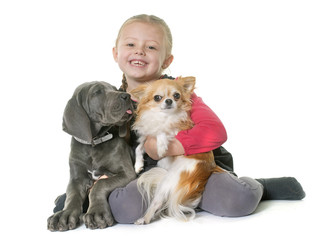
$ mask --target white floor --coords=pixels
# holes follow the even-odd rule
[[[149,225],[138,226],[134,225],[123,225],[119,224],[107,229],[99,230],[90,230],[82,226],[75,230],[66,232],[51,232],[46,229],[46,218],[49,212],[48,211],[39,213],[39,208],[36,212],[26,211],[26,217],[21,220],[24,223],[21,225],[17,222],[11,222],[11,226],[0,233],[4,236],[10,236],[10,239],[14,239],[22,234],[29,237],[38,237],[42,239],[109,239],[113,238],[122,239],[173,239],[173,236],[181,238],[178,239],[197,239],[200,237],[207,237],[211,239],[223,238],[228,239],[246,239],[250,240],[259,239],[304,239],[308,236],[314,236],[316,240],[320,235],[319,229],[320,225],[316,219],[320,214],[320,208],[316,209],[316,204],[312,202],[309,197],[303,201],[290,202],[286,201],[262,202],[255,213],[249,216],[238,218],[227,218],[217,217],[204,212],[198,213],[196,218],[192,221],[188,222],[181,222],[171,219],[164,219],[154,222]]]

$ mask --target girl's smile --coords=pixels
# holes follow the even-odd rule
[[[166,56],[166,48],[164,32],[161,27],[150,23],[140,22],[133,22],[123,28],[116,46],[113,50],[114,59],[118,64],[123,73],[124,73],[129,84],[129,89],[134,87],[143,82],[158,79],[162,75],[163,69],[169,65],[166,60],[168,59],[172,60],[172,56]]]
[[[133,59],[134,60],[130,60],[130,64],[136,67],[144,67],[148,64],[146,62],[141,60]]]

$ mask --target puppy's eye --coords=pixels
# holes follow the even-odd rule
[[[155,95],[154,97],[154,101],[158,102],[161,101],[162,97],[159,95]]]
[[[173,96],[176,101],[180,99],[180,94],[178,93],[174,93],[174,95]]]

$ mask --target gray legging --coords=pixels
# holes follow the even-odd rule
[[[233,174],[226,172],[222,173],[216,173],[211,175],[206,185],[199,207],[204,210],[218,216],[237,217],[248,215],[254,212],[258,205],[263,194],[263,186],[257,181],[251,178],[246,177],[236,178]],[[137,188],[137,180],[133,180],[126,187],[117,189],[112,192],[109,197],[109,202],[113,216],[118,223],[132,223],[142,217],[147,208],[143,203],[142,197]]]

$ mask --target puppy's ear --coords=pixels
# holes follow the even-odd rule
[[[76,137],[91,143],[92,139],[92,135],[90,123],[90,120],[87,114],[82,105],[82,92],[80,91],[76,91],[73,96],[68,102],[65,108],[63,118],[63,130],[69,134]]]
[[[195,86],[195,84],[196,78],[191,76],[187,77],[179,77],[177,80],[177,82],[181,84],[184,87],[185,91],[190,93],[194,90]]]
[[[131,96],[133,97],[139,101],[144,94],[146,89],[149,86],[145,84],[143,85],[141,85],[134,89],[129,92],[129,94],[133,95]]]

